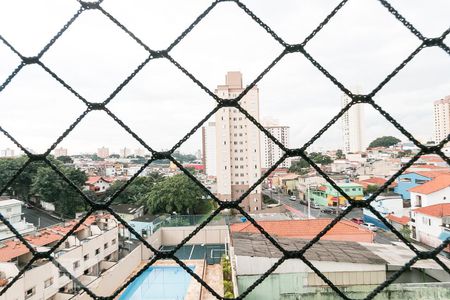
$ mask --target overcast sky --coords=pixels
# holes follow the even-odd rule
[[[354,0],[349,2],[321,32],[307,45],[306,50],[335,77],[350,89],[359,87],[363,93],[368,93],[419,45],[419,41],[376,0]],[[170,148],[214,107],[215,101],[168,61],[160,59],[151,61],[110,103],[109,108],[152,147],[158,150]],[[86,99],[93,102],[103,101],[149,55],[146,51],[98,11],[85,11],[44,55],[42,61]],[[239,70],[244,74],[244,83],[248,84],[282,51],[282,47],[247,15],[233,3],[221,3],[171,51],[172,57],[211,90],[223,83],[226,71]],[[270,117],[291,128],[291,147],[300,147],[340,110],[342,92],[299,53],[285,56],[278,64],[258,85],[260,92],[260,118]],[[0,125],[27,147],[42,153],[82,113],[86,106],[38,66],[31,65],[25,67],[0,94]],[[430,48],[423,51],[375,96],[375,100],[419,139],[425,141],[433,136],[432,102],[450,94],[450,56],[438,48]],[[209,5],[211,1],[129,1],[105,0],[101,6],[123,24],[152,49],[164,49]],[[76,1],[14,1],[1,2],[0,17],[0,34],[25,56],[35,56],[80,7]],[[300,43],[336,5],[339,1],[272,1],[251,0],[242,2],[288,43]],[[60,145],[69,149],[69,153],[94,152],[101,146],[107,146],[115,153],[122,147],[139,148],[138,143],[103,112],[96,111],[89,114]],[[450,26],[450,1],[418,1],[390,1],[399,12],[427,37],[437,37]],[[406,140],[398,131],[369,106],[364,110],[364,127],[366,143],[381,135],[394,135]],[[20,62],[19,58],[0,42],[0,82],[4,81]],[[343,147],[339,122],[312,146],[316,149]],[[201,148],[200,131],[181,147],[181,151],[192,153]],[[0,133],[0,150],[12,146]],[[450,36],[444,41],[450,46]]]

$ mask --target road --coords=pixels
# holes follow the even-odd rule
[[[24,219],[28,222],[33,224],[37,227],[41,228],[48,227],[55,224],[60,223],[63,221],[53,217],[47,213],[41,210],[39,210],[35,208],[30,209],[25,207],[22,207],[22,211]]]
[[[271,193],[264,189],[263,193],[271,197],[275,200],[291,208],[290,210],[298,215],[301,219],[307,219],[308,213],[308,209],[307,205],[301,204],[299,200],[290,200],[288,195]],[[375,243],[388,244],[394,241],[398,241],[397,237],[390,232],[379,229],[376,233],[375,238]],[[320,209],[316,209],[310,208],[311,218],[334,218],[337,216],[333,214],[327,214],[320,211]],[[358,208],[354,208],[343,218],[349,220],[353,218],[362,218],[363,214],[362,209]]]

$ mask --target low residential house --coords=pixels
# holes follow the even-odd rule
[[[111,209],[112,209],[123,219],[128,222],[132,220],[143,216],[144,214],[144,206],[142,205],[130,204],[114,204],[116,205],[111,205]]]
[[[445,174],[441,175],[438,175],[429,181],[418,186],[409,189],[411,200],[411,208],[420,207],[424,207],[436,204],[443,203],[450,203],[450,174]]]
[[[111,185],[113,181],[111,178],[99,176],[92,176],[91,178],[90,176],[86,182],[86,189],[87,189],[96,193],[101,194],[99,193],[104,193]]]
[[[281,189],[286,193],[291,194],[298,190],[298,187],[299,183],[298,179],[300,176],[300,175],[292,173],[289,173],[285,175],[280,177],[280,181]]]
[[[312,239],[326,227],[332,220],[323,218],[323,219],[290,220],[258,221],[258,224],[271,235],[286,238],[293,238]],[[341,220],[320,239],[323,240],[350,241],[366,242],[369,243],[373,242],[375,234],[369,230],[361,227],[355,223],[345,220]],[[260,231],[250,222],[247,221],[243,223],[235,223],[230,226],[230,231],[233,232],[259,233]]]
[[[133,229],[143,237],[145,238],[153,234],[155,230],[156,230],[163,220],[161,217],[149,214],[145,214],[145,215],[139,217],[131,220],[128,223]],[[131,234],[128,232],[128,236],[132,239],[137,239],[136,235]],[[127,233],[124,233],[124,235],[127,235]]]
[[[446,239],[450,238],[450,203],[442,203],[429,206],[417,208],[411,211],[411,219],[410,223],[411,229],[411,236],[413,239],[432,247],[437,247]],[[444,251],[450,254],[450,247],[448,244]]]
[[[355,171],[360,176],[382,177],[383,178],[389,177],[396,173],[402,166],[401,159],[393,158],[388,159],[372,160],[365,163]]]
[[[399,218],[403,217],[405,212],[403,205],[403,200],[400,195],[383,194],[378,196],[372,201],[370,205],[387,220],[389,215]],[[370,210],[366,208],[363,208],[363,218],[364,222],[373,224],[385,230],[389,230],[389,228]]]
[[[387,179],[379,177],[368,177],[370,178],[362,179],[358,180],[357,183],[361,185],[365,191],[369,186],[380,187],[384,185],[387,181]],[[396,182],[394,182],[390,184],[384,191],[387,192],[393,191],[394,187],[397,185]]]
[[[396,230],[401,231],[405,230],[405,228],[408,228],[409,230],[409,226],[410,218],[407,216],[402,216],[400,217],[393,214],[388,214],[387,217],[387,219],[389,222]]]
[[[24,234],[34,232],[37,228],[32,224],[27,222],[22,216],[22,208],[23,202],[15,199],[5,199],[0,201],[0,213],[20,234]],[[7,226],[2,222],[0,222],[0,240],[2,240],[13,237],[15,236]]]
[[[96,215],[88,217],[82,225],[60,245],[56,249],[53,253],[55,260],[82,283],[87,284],[95,280],[106,270],[115,264],[118,258],[118,231],[117,222],[108,215]],[[74,297],[79,288],[75,282],[50,261],[38,259],[34,262],[1,297],[1,299],[35,300],[42,299],[68,299]],[[0,249],[0,274],[6,283],[13,279],[26,264],[34,257],[27,247],[19,241],[15,239],[2,242]],[[66,233],[73,229],[78,220],[74,220],[63,225],[50,227],[33,234],[24,236],[26,240],[39,251],[47,251],[58,243]]]
[[[405,246],[400,244],[390,245],[361,243],[345,241],[333,241],[321,239],[303,254],[308,263],[301,259],[287,259],[281,263],[256,287],[244,298],[249,300],[270,299],[278,300],[293,299],[335,299],[339,297],[308,264],[312,265],[348,296],[355,299],[362,299],[415,256],[413,252]],[[236,284],[235,295],[240,295],[272,267],[279,262],[283,255],[280,250],[271,243],[260,233],[232,232],[229,252]],[[406,292],[414,299],[447,299],[449,275],[435,262],[431,260],[420,260],[408,269],[390,286],[388,290],[384,289],[379,295],[380,299],[405,299]],[[307,245],[308,240],[296,238],[274,238],[285,249],[291,251],[299,251]],[[444,264],[450,267],[450,260],[442,258]],[[413,284],[411,289],[406,290],[405,283]],[[445,282],[441,285],[438,281]]]
[[[403,199],[407,200],[411,199],[410,193],[410,189],[421,185],[427,182],[440,175],[448,174],[448,172],[438,171],[409,171],[409,170],[397,177],[397,185],[394,189],[394,192],[401,195]]]
[[[332,206],[336,207],[339,206],[343,206],[347,204],[347,200],[332,186],[328,183],[323,185],[316,188],[311,188],[309,192],[310,192],[310,198],[317,204],[323,206]],[[337,183],[338,186],[350,197],[354,200],[363,200],[363,188],[360,184],[354,183]]]

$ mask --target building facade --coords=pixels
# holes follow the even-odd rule
[[[32,223],[27,223],[25,219],[22,218],[22,208],[23,202],[15,199],[9,199],[5,200],[0,200],[0,213],[20,234],[24,234],[32,232],[36,230],[36,228]],[[14,237],[14,235],[8,227],[1,222],[0,223],[0,241],[9,238]]]
[[[64,156],[68,156],[68,152],[66,148],[59,147],[54,150],[54,156],[57,157]]]
[[[364,139],[362,121],[363,123],[363,104],[356,104],[351,107],[343,114],[341,118],[342,122],[342,129],[344,145],[344,153],[353,153],[360,152],[364,151]],[[347,95],[343,95],[341,99],[342,101],[342,107],[346,107],[345,106],[352,101]]]
[[[0,157],[14,157],[15,155],[14,150],[9,148],[5,148],[7,149],[0,150]]]
[[[270,168],[284,155],[284,151],[277,146],[273,141],[264,134],[261,134],[262,154],[262,168]],[[265,124],[264,128],[282,144],[287,148],[289,148],[289,137],[290,127],[288,126],[273,125]],[[286,158],[279,166],[281,168],[289,168],[291,164],[290,158]]]
[[[235,108],[231,107],[223,107],[216,114],[216,152],[217,192],[219,199],[226,201],[236,200],[251,186],[261,177],[260,132],[257,127]],[[244,89],[242,82],[242,74],[239,72],[228,72],[226,76],[226,85],[219,85],[215,91],[216,95],[224,99],[232,99],[237,97]],[[241,100],[240,104],[254,119],[259,120],[259,92],[257,87],[252,87]],[[261,209],[262,201],[261,186],[257,186],[241,203],[241,207],[248,211],[256,211]]]
[[[442,99],[438,100],[434,102],[434,139],[435,143],[438,143],[448,136],[450,133],[450,95]]]
[[[216,129],[215,122],[207,122],[206,126],[202,127],[202,151],[203,155],[202,157],[202,161],[205,167],[206,175],[211,176],[217,176],[217,170],[216,172],[217,165],[216,158],[217,160],[216,145]]]
[[[109,148],[104,147],[97,149],[97,156],[101,158],[108,158],[109,156]]]
[[[310,195],[310,199],[314,201],[315,204],[322,206],[343,206],[347,204],[347,200],[332,186],[328,183],[327,183],[318,187],[310,187],[309,193]],[[336,183],[348,196],[354,200],[363,200],[363,188],[360,184],[352,183]]]
[[[56,261],[81,282],[86,285],[95,280],[105,271],[117,262],[119,249],[118,230],[117,222],[108,215],[95,215],[90,217],[70,236],[55,250],[54,255]],[[80,288],[75,282],[52,263],[47,260],[36,260],[23,274],[2,296],[1,299],[34,300],[44,299],[48,300],[67,299],[73,298]],[[23,244],[14,240],[4,241],[0,253],[0,275],[7,283],[30,261],[33,255]],[[54,226],[40,231],[36,234],[25,236],[26,240],[40,251],[47,251],[56,244],[68,231],[72,229],[76,222],[73,221],[63,226]]]

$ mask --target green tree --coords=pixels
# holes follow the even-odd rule
[[[367,194],[372,194],[378,190],[380,186],[376,185],[368,185],[366,189],[364,190],[364,194],[369,195]]]
[[[18,176],[12,183],[8,189],[6,190],[6,194],[28,201],[30,196],[30,192],[32,180],[36,173],[38,168],[42,166],[42,162],[36,162],[28,165]],[[24,156],[17,158],[6,158],[0,159],[0,189],[3,189],[6,185],[26,162],[28,158]]]
[[[179,174],[174,176],[166,178],[162,181],[156,183],[151,190],[146,196],[146,200],[147,206],[151,213],[170,213],[175,212],[183,214],[202,214],[208,212],[211,208],[211,204],[209,200],[205,199],[205,194],[190,178],[183,174]]]
[[[88,205],[82,197],[75,190],[48,166],[38,168],[36,175],[33,178],[31,186],[31,192],[37,195],[44,201],[52,203],[55,205],[55,211],[66,217],[73,218],[76,212],[80,212],[85,211],[88,207]],[[87,177],[85,173],[77,169],[70,167],[66,167],[59,165],[59,169],[64,173],[69,180],[81,189],[87,179]]]
[[[56,158],[58,159],[57,160],[61,161],[63,163],[69,164],[73,163],[73,159],[69,156],[60,156]]]
[[[345,157],[345,155],[344,155],[342,150],[340,149],[339,148],[336,152],[336,158],[339,159],[344,159]]]
[[[308,162],[307,162],[302,158],[298,160],[292,161],[291,165],[289,169],[289,172],[295,173],[300,175],[304,175],[308,173],[309,171],[310,166]]]
[[[369,148],[381,147],[385,147],[386,148],[397,144],[402,141],[397,138],[392,136],[382,136],[384,137],[380,137],[374,140],[369,144]]]
[[[131,184],[114,199],[114,203],[126,203],[141,204],[145,204],[145,197],[151,190],[156,183],[162,181],[164,177],[160,174],[156,172],[153,172],[149,174],[150,175],[137,177]],[[124,181],[115,181],[111,186],[106,192],[104,197],[109,197],[115,194],[125,183]]]
[[[334,161],[329,156],[321,154],[322,153],[312,152],[309,156],[313,162],[317,163],[318,164],[327,165],[332,163]]]

